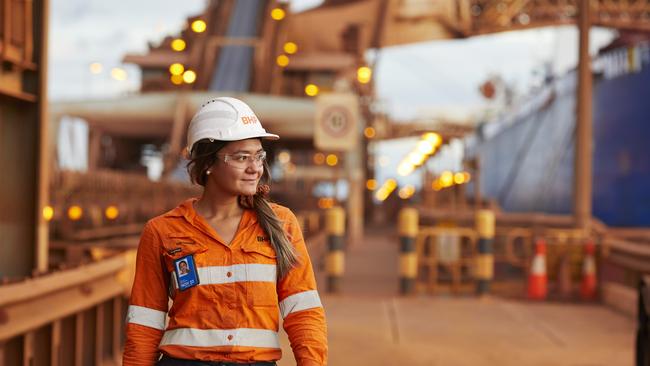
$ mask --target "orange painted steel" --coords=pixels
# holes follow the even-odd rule
[[[0,344],[7,345],[6,349],[0,346],[0,358],[4,356],[3,352],[9,352],[22,358],[25,364],[41,364],[47,362],[53,365],[73,363],[78,364],[101,364],[106,362],[117,363],[121,354],[125,298],[130,291],[130,284],[132,276],[133,257],[125,253],[102,261],[16,283],[0,286]],[[21,342],[24,347],[13,347]]]

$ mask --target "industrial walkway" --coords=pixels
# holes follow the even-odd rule
[[[633,365],[636,326],[634,320],[598,305],[558,303],[535,303],[492,296],[480,299],[469,296],[454,297],[449,295],[401,297],[396,296],[398,289],[397,246],[393,237],[387,233],[366,233],[365,240],[349,249],[346,260],[346,271],[341,295],[325,295],[323,272],[318,273],[322,301],[326,310],[329,329],[329,366],[362,365],[374,366],[385,365],[428,365],[537,365],[598,366]],[[282,331],[284,357],[279,366],[294,365],[293,357],[285,335]],[[319,261],[315,258],[317,270]]]

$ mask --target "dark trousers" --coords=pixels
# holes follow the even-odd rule
[[[156,364],[156,366],[276,366],[276,362],[264,362],[242,363],[227,362],[215,361],[209,361],[189,360],[172,358],[167,356],[163,356]]]

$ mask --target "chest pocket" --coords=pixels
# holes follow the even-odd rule
[[[194,260],[197,266],[199,262],[196,254],[206,252],[208,248],[195,239],[191,234],[182,232],[180,233],[168,233],[163,239],[163,256],[165,260],[166,267],[171,274],[174,269],[174,261],[182,257],[189,255],[194,255]]]
[[[278,306],[278,300],[276,287],[277,275],[277,261],[275,250],[267,243],[255,243],[242,246],[242,250],[246,261],[246,295],[247,301],[250,306]]]

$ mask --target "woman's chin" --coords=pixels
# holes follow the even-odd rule
[[[250,189],[252,188],[246,188],[242,189],[240,194],[246,196],[251,196],[257,193],[257,189],[256,188]]]

